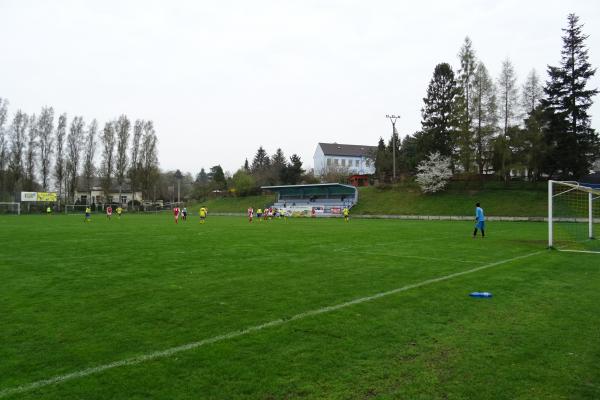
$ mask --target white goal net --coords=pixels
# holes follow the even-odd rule
[[[20,203],[16,202],[0,202],[0,215],[8,214],[19,215],[20,215]]]
[[[559,250],[600,253],[600,241],[596,238],[600,233],[600,188],[596,185],[566,181],[548,181],[548,246]]]

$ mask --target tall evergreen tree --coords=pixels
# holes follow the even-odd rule
[[[302,167],[303,164],[301,158],[296,154],[294,154],[290,157],[290,161],[287,165],[286,170],[286,179],[285,183],[292,185],[301,183],[302,176],[305,172]]]
[[[276,153],[272,156],[271,167],[272,173],[272,177],[274,181],[273,184],[280,184],[285,181],[286,177],[287,162],[284,154],[281,148],[277,148]]]
[[[208,174],[206,173],[204,168],[201,168],[201,169],[196,178],[196,180],[195,182],[200,185],[205,186],[209,184]]]
[[[434,73],[427,90],[427,97],[423,98],[424,106],[421,111],[422,115],[422,128],[423,134],[419,144],[421,156],[423,157],[428,154],[436,151],[445,156],[454,156],[455,139],[458,128],[456,99],[460,92],[455,80],[453,71],[450,65],[446,63],[440,63],[435,68]]]
[[[266,166],[269,165],[269,158],[266,152],[262,146],[260,146],[254,158],[252,163],[251,170],[252,172],[256,172],[262,169]]]
[[[381,136],[378,143],[375,159],[375,174],[381,182],[386,181],[391,174],[391,160],[389,152],[388,152],[383,138]]]
[[[556,162],[555,168],[566,176],[572,176],[576,178],[588,172],[599,150],[599,139],[597,134],[591,127],[590,117],[588,111],[593,102],[592,97],[598,93],[597,89],[587,89],[589,79],[595,75],[596,69],[592,67],[588,60],[588,51],[585,45],[585,40],[589,37],[583,34],[583,25],[579,23],[579,18],[574,14],[568,14],[568,27],[564,31],[560,66],[548,66],[549,81],[547,81],[544,90],[546,97],[542,103],[552,115],[550,126],[547,130],[547,141],[551,147],[550,159]]]
[[[212,181],[216,189],[225,189],[227,186],[227,184],[223,169],[220,165],[216,165],[210,168],[210,174],[212,177]]]

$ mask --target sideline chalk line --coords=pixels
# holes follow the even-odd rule
[[[335,305],[327,306],[297,314],[288,318],[282,318],[244,329],[220,335],[194,342],[117,361],[57,376],[10,388],[0,390],[0,399],[12,395],[27,392],[47,386],[99,373],[103,371],[125,366],[130,366],[161,358],[166,358],[178,353],[191,350],[214,343],[242,336],[268,328],[282,325],[294,321],[342,309],[350,306],[367,302],[412,289],[447,280],[518,260],[526,258],[545,252],[542,250],[499,261],[464,271],[426,280],[421,282],[382,292],[369,296],[359,298]]]

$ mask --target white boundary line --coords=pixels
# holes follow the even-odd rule
[[[568,252],[581,253],[596,254],[600,254],[600,251],[579,250],[572,250],[558,249],[558,251],[563,252]]]
[[[283,325],[290,322],[313,316],[331,312],[351,306],[367,302],[416,288],[447,280],[518,260],[530,257],[545,252],[545,250],[526,254],[484,265],[464,271],[426,280],[419,283],[409,285],[365,297],[359,298],[335,305],[320,308],[297,314],[288,318],[275,320],[241,330],[235,331],[179,346],[144,354],[102,365],[97,366],[66,374],[57,376],[23,385],[4,389],[0,391],[0,399],[13,395],[27,392],[51,385],[88,376],[112,369],[127,366],[137,365],[149,361],[162,358],[166,358],[178,353],[191,350],[214,343],[246,335],[272,327]]]

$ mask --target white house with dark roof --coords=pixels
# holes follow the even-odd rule
[[[374,160],[375,153],[377,149],[376,146],[358,145],[331,143],[318,143],[313,158],[315,175],[320,176],[325,174],[330,171],[335,171],[346,172],[349,174],[358,174],[362,175],[375,173]]]

